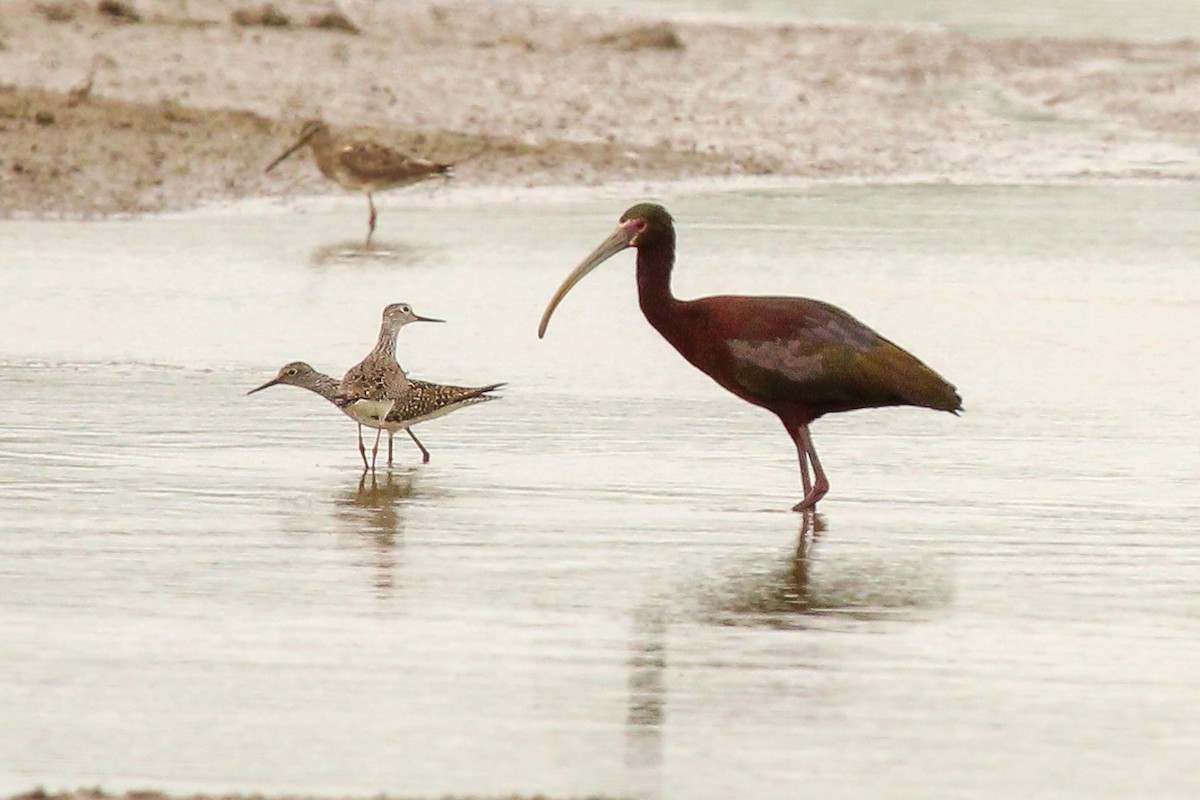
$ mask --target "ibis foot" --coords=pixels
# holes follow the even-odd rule
[[[815,511],[817,502],[823,498],[829,490],[829,485],[827,481],[818,480],[816,484],[811,491],[807,492],[804,498],[792,508],[793,511],[800,512]]]

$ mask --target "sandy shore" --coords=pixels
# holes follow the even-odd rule
[[[874,181],[925,180],[970,182],[1140,178],[1193,179],[1200,175],[1200,42],[1189,40],[1168,43],[978,38],[939,30],[793,24],[658,23],[501,3],[344,3],[353,31],[323,25],[324,0],[279,0],[264,19],[261,4],[210,0],[9,0],[0,10],[0,214],[115,214],[186,208],[227,198],[338,191],[304,160],[266,175],[262,168],[291,141],[303,120],[320,116],[340,130],[439,160],[465,160],[455,174],[467,185],[595,184],[615,180],[767,175]],[[85,99],[77,91],[95,65],[94,81]]]
[[[99,789],[83,789],[61,792],[48,792],[42,789],[36,789],[29,792],[13,796],[8,800],[267,800],[266,796],[256,794],[194,795],[171,795],[156,791],[132,791],[124,793],[109,793]],[[467,796],[443,796],[438,800],[551,800],[543,795],[507,795],[500,797],[491,797]],[[422,800],[407,796],[403,797],[392,795],[374,795],[369,800]],[[271,796],[269,800],[318,800],[314,797],[286,796]],[[366,798],[320,798],[319,800],[366,800]],[[610,800],[602,796],[592,796],[581,800]]]

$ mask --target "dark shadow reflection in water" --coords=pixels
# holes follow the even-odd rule
[[[403,540],[405,503],[415,494],[417,470],[414,468],[398,472],[388,471],[381,477],[375,473],[363,473],[354,489],[340,491],[334,498],[335,516],[347,534],[367,546],[371,556],[369,566],[373,573],[373,585],[381,595],[390,595],[395,587],[395,576]]]
[[[667,627],[662,609],[654,607],[643,607],[635,610],[633,635],[630,646],[628,689],[628,706],[625,727],[626,750],[625,761],[631,795],[639,800],[656,800],[662,796],[663,729],[666,688],[664,679],[667,659],[666,637]]]
[[[420,246],[401,242],[384,242],[375,240],[368,244],[360,240],[344,240],[316,248],[312,253],[309,260],[312,266],[348,265],[384,263],[398,265],[416,265],[426,261],[430,254],[428,249]]]
[[[705,596],[705,619],[718,624],[797,628],[809,627],[815,617],[838,615],[855,619],[895,619],[907,613],[946,606],[952,597],[952,580],[943,565],[933,561],[918,559],[856,561],[843,557],[820,559],[820,543],[826,528],[824,518],[809,511],[802,520],[796,547],[781,564],[766,570],[743,570]]]
[[[757,626],[788,630],[801,630],[816,627],[819,619],[839,617],[855,620],[898,619],[913,612],[947,605],[951,595],[951,582],[943,565],[936,560],[905,558],[901,560],[855,559],[836,547],[827,547],[835,556],[820,557],[827,526],[823,517],[810,512],[802,517],[796,544],[779,562],[738,568],[734,574],[704,594],[701,611],[702,621],[725,626]],[[635,609],[628,655],[627,706],[624,729],[627,795],[641,800],[658,800],[663,796],[666,717],[668,712],[668,634],[674,619],[670,601],[642,605]]]

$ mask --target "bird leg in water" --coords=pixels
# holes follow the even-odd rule
[[[382,428],[378,428],[375,442],[372,451],[372,456],[370,468],[370,472],[374,473],[375,469],[378,450],[382,432]]]
[[[816,502],[827,494],[830,488],[829,482],[819,460],[807,425],[802,428],[802,433],[814,472],[814,487],[813,491],[815,495],[813,502],[814,508]]]
[[[802,486],[805,496],[812,492],[812,485],[809,473],[808,459],[804,451],[799,451],[799,462],[802,482]]]
[[[373,202],[372,193],[368,191],[367,194],[370,212],[369,215],[369,229],[367,239],[367,243],[369,244],[376,226],[377,216],[377,212]]]
[[[430,455],[428,451],[419,440],[412,431],[411,428],[406,428],[406,430],[414,442],[422,452],[422,463],[428,463],[430,459]]]
[[[362,436],[362,426],[360,422],[358,425],[358,445],[364,468],[364,475],[368,469],[368,462],[366,456],[365,447]]]
[[[805,485],[805,497],[792,509],[796,511],[802,511],[815,508],[817,502],[829,491],[830,486],[815,450],[807,425],[799,425],[794,431],[793,438],[797,448],[801,466],[802,480]],[[807,485],[807,477],[805,463],[806,458],[812,464],[815,482],[811,488]]]
[[[422,454],[422,463],[428,463],[430,459],[430,455],[428,450],[423,445],[411,430],[411,428],[405,428],[406,431],[420,450]],[[393,466],[393,442],[394,432],[389,430],[388,451],[388,467]]]
[[[808,559],[826,528],[825,520],[812,509],[807,509],[801,512],[802,516],[797,545],[796,558],[800,560]]]

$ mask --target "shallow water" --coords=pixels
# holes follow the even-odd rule
[[[534,336],[542,306],[565,273],[608,232],[636,192],[587,198],[533,193],[516,202],[441,193],[386,195],[377,251],[361,251],[362,198],[342,196],[286,207],[263,203],[173,217],[107,222],[6,222],[0,225],[0,409],[6,422],[0,438],[0,791],[81,786],[313,793],[605,793],[638,797],[1191,797],[1198,782],[1200,625],[1197,370],[1191,348],[1200,301],[1195,186],[835,187],[666,194],[681,233],[677,293],[796,293],[834,301],[919,355],[962,389],[968,411],[960,418],[907,408],[836,416],[815,425],[814,438],[834,484],[813,540],[799,554],[795,452],[775,419],[733,399],[679,359],[638,314],[629,253],[589,276],[559,308],[544,342]],[[384,303],[402,300],[449,324],[408,326],[399,337],[403,363],[422,379],[472,384],[509,380],[503,399],[422,426],[431,464],[401,435],[395,469],[361,481],[353,425],[317,396],[286,387],[244,396],[295,357],[338,373],[370,348]]]
[[[648,7],[655,15],[714,16],[737,20],[799,21],[896,25],[927,25],[990,36],[1094,37],[1168,41],[1194,35],[1195,21],[1200,14],[1200,0],[1062,0],[1052,3],[1024,0],[812,0],[800,4],[786,0],[652,0],[648,3],[629,0],[584,0],[588,5],[605,9],[615,8],[629,15],[645,14]],[[539,0],[545,4],[578,6],[581,0]]]

